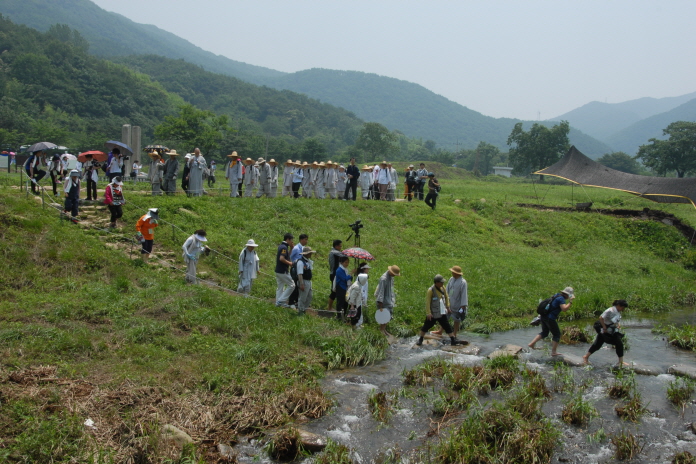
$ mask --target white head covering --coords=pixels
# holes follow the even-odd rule
[[[200,241],[202,242],[206,242],[207,240],[207,238],[199,235],[198,234],[194,234],[195,238]]]
[[[258,247],[258,246],[253,239],[249,239],[247,243],[246,244],[247,247]]]
[[[364,274],[364,273],[358,275],[356,280],[361,286],[365,286],[363,285],[367,284],[368,278],[368,274]]]

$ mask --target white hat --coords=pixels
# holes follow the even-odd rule
[[[196,234],[194,234],[195,238],[200,241],[202,242],[206,242],[207,240],[207,238],[203,236]]]
[[[75,175],[79,176],[80,175],[80,171],[79,171],[75,169],[74,169],[70,171],[70,176],[74,176]]]
[[[362,273],[357,276],[357,282],[362,286],[364,286],[367,282],[368,278],[368,274],[366,274]]]
[[[246,244],[247,247],[258,247],[258,246],[253,239],[249,239]]]

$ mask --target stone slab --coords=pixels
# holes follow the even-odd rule
[[[424,340],[421,346],[419,346],[414,343],[412,347],[412,349],[421,348],[425,346],[426,347],[438,347],[442,345],[442,344],[439,340],[429,339],[424,339]]]
[[[442,347],[442,351],[453,353],[471,355],[477,355],[481,352],[481,347],[474,345],[471,344],[467,345],[457,345],[453,346],[447,345]]]
[[[523,347],[516,345],[508,344],[494,351],[490,354],[488,356],[489,359],[493,359],[497,357],[507,355],[512,356],[517,358],[522,351],[523,351]]]
[[[643,364],[629,362],[627,366],[623,366],[623,369],[626,370],[632,371],[637,374],[642,375],[656,376],[664,372],[663,370],[654,366],[651,366]],[[618,366],[611,369],[615,371],[619,370]]]
[[[557,359],[570,366],[575,367],[585,367],[584,361],[582,357],[568,354],[561,354],[560,356],[552,357],[552,361]]]
[[[319,452],[323,450],[327,445],[327,439],[321,435],[315,434],[298,428],[301,443],[303,448],[311,452]]]
[[[677,365],[669,366],[668,373],[676,375],[688,377],[692,379],[696,379],[696,367],[688,365],[680,364],[675,364]]]

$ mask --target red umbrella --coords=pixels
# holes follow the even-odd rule
[[[342,250],[341,253],[346,256],[362,260],[374,260],[375,258],[367,251],[361,248],[357,247],[353,247],[345,250]]]
[[[78,159],[81,163],[86,161],[86,155],[92,155],[93,159],[93,160],[97,161],[102,162],[107,160],[108,156],[106,153],[100,151],[94,150],[90,150],[92,151],[87,151],[79,154]]]

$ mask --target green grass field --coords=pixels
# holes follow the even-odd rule
[[[181,269],[181,244],[194,229],[205,228],[214,253],[202,259],[198,269],[223,287],[236,289],[236,258],[249,237],[258,243],[262,274],[254,285],[253,298],[241,298],[216,288],[185,285],[182,272],[129,259],[127,254],[105,245],[117,236],[59,221],[57,212],[7,186],[15,180],[6,177],[0,192],[0,248],[2,255],[0,318],[1,379],[0,458],[32,457],[24,462],[114,462],[143,453],[154,463],[182,456],[157,437],[162,425],[186,423],[202,457],[206,442],[232,442],[238,434],[253,433],[303,417],[319,417],[329,405],[316,383],[327,369],[371,363],[385,358],[387,343],[372,324],[356,332],[334,320],[310,316],[301,317],[271,304],[275,294],[274,263],[276,247],[285,232],[309,234],[311,247],[318,250],[315,307],[325,307],[329,286],[326,258],[334,238],[346,239],[356,218],[364,222],[362,246],[377,257],[371,272],[370,294],[388,265],[398,264],[404,276],[396,279],[397,305],[390,331],[402,336],[415,334],[424,319],[424,295],[436,273],[449,276],[448,267],[460,265],[469,284],[470,310],[468,330],[485,333],[527,325],[538,301],[570,284],[578,296],[565,321],[595,315],[617,298],[627,298],[633,311],[658,312],[693,303],[694,255],[688,242],[675,228],[660,222],[621,218],[585,212],[564,212],[520,207],[517,203],[541,203],[548,206],[568,206],[577,201],[593,201],[596,208],[662,209],[695,226],[696,214],[692,205],[660,205],[618,192],[575,187],[553,181],[542,184],[498,178],[475,179],[463,171],[439,169],[444,190],[434,213],[421,202],[330,201],[282,199],[229,199],[226,194],[196,198],[145,196],[146,184],[128,187],[123,225],[116,232],[132,238],[135,222],[150,207],[160,207],[163,222],[155,234],[155,251],[172,251]],[[87,415],[99,423],[93,432],[81,425]],[[74,392],[89,386],[90,395],[82,397]]]

